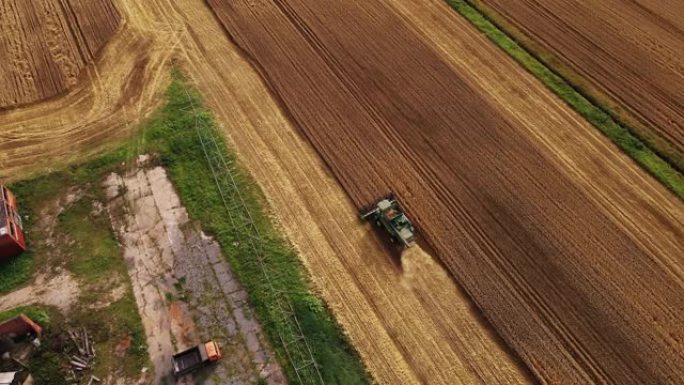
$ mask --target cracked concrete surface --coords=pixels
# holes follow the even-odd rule
[[[205,235],[191,222],[163,168],[159,167],[147,168],[143,166],[149,157],[140,157],[137,168],[123,175],[111,173],[104,183],[108,200],[107,209],[124,249],[124,255],[147,337],[151,360],[155,368],[155,384],[186,384],[229,385],[254,384],[262,377],[271,385],[286,383],[283,374],[248,303],[246,293],[235,279],[230,267],[221,254],[219,246],[213,239]],[[224,358],[216,365],[177,381],[170,375],[172,353],[198,344],[207,340],[215,340],[220,344]]]

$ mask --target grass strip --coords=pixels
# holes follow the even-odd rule
[[[532,38],[511,21],[481,0],[464,0],[482,14],[491,22],[510,37],[519,45],[571,85],[576,90],[592,103],[607,113],[621,125],[626,128],[678,171],[684,171],[684,154],[678,148],[648,125],[639,120],[626,106],[621,104],[591,81],[568,65],[556,54],[547,49],[539,41]]]
[[[50,326],[51,318],[49,312],[46,308],[38,306],[23,306],[12,309],[6,311],[0,312],[0,323],[18,316],[24,314],[37,323],[43,328]]]
[[[632,158],[643,168],[671,190],[675,195],[684,200],[684,176],[640,139],[632,133],[632,130],[616,121],[608,112],[593,103],[563,78],[550,69],[503,31],[486,16],[467,1],[463,0],[446,0],[451,7],[468,20],[498,46],[513,58],[582,116],[614,142],[620,149]]]
[[[19,256],[0,263],[0,295],[10,292],[25,283],[29,280],[34,269],[33,253],[30,250]]]
[[[289,383],[298,384],[297,378],[288,361],[279,337],[286,326],[276,310],[277,306],[256,257],[247,245],[246,238],[248,234],[244,228],[235,228],[230,221],[195,129],[196,119],[216,132],[216,125],[209,111],[204,108],[200,97],[186,82],[177,70],[172,77],[172,82],[167,92],[168,102],[151,122],[144,128],[144,141],[147,151],[158,153],[191,218],[200,222],[204,230],[216,237],[236,276],[248,293],[257,315],[288,377]],[[310,283],[305,269],[291,244],[281,236],[274,226],[271,215],[267,211],[265,198],[255,182],[239,163],[234,152],[228,148],[225,142],[221,141],[220,149],[224,158],[235,167],[234,178],[263,241],[263,261],[270,274],[272,284],[279,291],[287,293],[326,384],[354,385],[370,383],[370,379],[357,353],[349,343],[328,309],[317,296],[311,292]],[[242,216],[241,209],[233,208],[232,216]],[[304,378],[303,383],[319,383],[313,378]],[[235,194],[239,191],[223,191],[227,195]]]

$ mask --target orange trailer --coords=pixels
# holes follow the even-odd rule
[[[178,377],[199,369],[204,366],[219,361],[222,357],[218,344],[212,340],[203,344],[191,348],[172,356],[173,371],[174,375]]]

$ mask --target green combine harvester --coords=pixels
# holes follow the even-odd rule
[[[361,220],[373,220],[378,227],[383,227],[390,235],[392,242],[402,244],[406,249],[415,245],[415,231],[412,224],[402,210],[393,195],[383,198],[367,208],[361,211]]]

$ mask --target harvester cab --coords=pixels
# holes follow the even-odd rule
[[[381,199],[362,211],[360,216],[362,220],[373,220],[377,226],[385,229],[390,235],[392,242],[397,242],[403,245],[403,247],[408,248],[415,245],[415,231],[412,224],[402,210],[394,196],[392,195]]]

